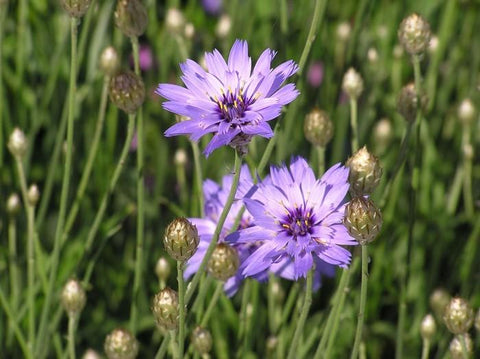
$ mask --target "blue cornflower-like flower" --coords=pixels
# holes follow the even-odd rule
[[[165,132],[165,136],[189,135],[192,140],[196,141],[206,134],[212,133],[213,137],[205,149],[204,154],[208,156],[214,150],[224,145],[229,145],[244,152],[253,135],[257,135],[267,138],[273,137],[273,131],[267,122],[279,116],[283,106],[294,100],[299,94],[294,84],[282,84],[299,69],[293,61],[287,61],[272,69],[271,63],[276,53],[269,49],[264,51],[252,69],[251,59],[248,55],[248,46],[246,41],[236,40],[230,51],[227,63],[217,49],[205,55],[208,72],[191,59],[180,65],[183,74],[181,78],[186,87],[170,84],[160,84],[156,90],[157,94],[167,99],[163,106],[166,110],[191,119],[174,124]]]
[[[284,277],[294,280],[305,276],[314,264],[319,265],[329,264],[344,267],[350,263],[351,253],[341,246],[358,244],[349,234],[343,222],[345,208],[344,199],[349,188],[348,179],[348,169],[337,163],[325,173],[321,179],[317,180],[312,170],[303,158],[295,158],[289,167],[272,167],[268,180],[258,183],[249,198],[244,198],[245,206],[253,217],[254,225],[231,234],[226,240],[237,244],[260,243],[257,250],[242,262],[239,270],[245,276],[254,276],[267,270],[271,270]]]

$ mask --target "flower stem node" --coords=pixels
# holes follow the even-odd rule
[[[21,206],[20,197],[15,193],[14,193],[9,196],[7,200],[7,204],[6,209],[7,207],[7,212],[11,217],[15,216],[19,213]]]
[[[461,359],[470,358],[473,353],[473,342],[468,332],[463,334],[459,334],[454,337],[450,343],[449,347],[449,351],[452,359]],[[465,344],[466,353],[465,354],[462,345],[462,340]]]
[[[473,323],[474,319],[474,313],[472,308],[466,300],[462,298],[458,297],[453,297],[450,301],[446,307],[444,313],[443,318],[446,325],[450,332],[454,334],[460,334],[467,333]]]
[[[366,245],[372,242],[377,236],[380,231],[383,222],[381,213],[372,200],[362,197],[355,197],[346,205],[345,212],[344,223],[350,234],[353,237],[362,245]]]
[[[61,0],[61,5],[66,12],[72,17],[79,18],[83,16],[86,12],[90,6],[91,0]]]
[[[315,108],[306,115],[304,125],[304,130],[305,138],[311,143],[315,146],[321,147],[325,147],[329,143],[333,136],[333,123],[326,112],[319,109]]]
[[[18,128],[15,128],[9,138],[8,145],[7,145],[9,149],[13,156],[19,158],[23,158],[27,150],[28,146],[28,142],[25,135],[23,131]]]
[[[213,343],[212,338],[210,331],[204,328],[197,326],[193,331],[191,338],[192,343],[195,349],[200,355],[204,355],[209,353],[212,347]]]
[[[64,286],[61,295],[61,302],[64,309],[67,313],[69,317],[73,317],[79,315],[83,309],[86,303],[86,294],[80,282],[74,279],[70,279]]]
[[[427,340],[431,340],[435,334],[436,332],[436,324],[433,315],[429,314],[427,314],[423,319],[421,323],[420,331],[421,333],[422,339]]]
[[[401,90],[397,100],[397,111],[404,117],[407,122],[411,122],[415,121],[416,115],[419,109],[417,92],[414,83],[412,82],[403,87]],[[424,110],[428,103],[428,96],[424,93],[420,93],[420,99],[421,109]]]
[[[40,192],[37,185],[36,184],[32,184],[29,188],[27,194],[27,199],[30,205],[34,206],[38,203],[40,196]]]
[[[181,217],[175,219],[167,226],[164,237],[164,247],[171,257],[178,261],[185,261],[191,258],[196,251],[200,240],[196,226],[190,223],[186,218]]]
[[[208,270],[211,275],[218,280],[225,281],[234,275],[235,275],[239,267],[240,262],[238,253],[236,249],[226,243],[219,243],[214,250],[210,259],[208,263]]]
[[[349,169],[349,175],[350,191],[353,197],[370,195],[379,184],[383,171],[380,165],[378,158],[369,152],[365,146],[357,151],[347,160],[346,165]]]
[[[357,99],[363,91],[363,80],[360,74],[353,68],[349,68],[345,74],[343,78],[342,87],[343,91],[352,99]]]
[[[119,328],[112,331],[106,338],[104,345],[104,349],[108,359],[133,359],[137,357],[138,353],[138,343],[136,339],[128,330]]]
[[[170,264],[166,258],[162,257],[160,257],[156,263],[155,272],[159,280],[163,281],[167,281],[171,272],[171,268]]]
[[[143,103],[145,98],[145,88],[142,79],[132,71],[122,71],[113,76],[110,82],[109,93],[111,101],[118,107],[129,114],[134,114]]]
[[[115,75],[119,68],[120,64],[117,52],[114,47],[108,46],[102,51],[100,59],[100,68],[104,73],[106,75],[111,76]]]
[[[116,25],[127,37],[138,37],[145,32],[148,22],[148,16],[147,11],[141,0],[118,0],[116,9],[114,15]]]
[[[413,13],[404,19],[399,26],[398,35],[399,40],[405,51],[412,55],[419,55],[424,53],[428,48],[431,36],[430,25],[423,17],[415,13]]]
[[[179,300],[177,292],[168,287],[166,287],[154,296],[151,308],[156,322],[159,326],[168,330],[172,330],[176,329],[178,325],[179,307]]]

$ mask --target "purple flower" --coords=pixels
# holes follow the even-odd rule
[[[213,136],[203,153],[208,156],[214,150],[224,145],[229,145],[243,151],[253,135],[257,135],[267,138],[273,137],[273,131],[267,122],[279,116],[283,106],[294,100],[299,94],[294,84],[288,84],[282,87],[285,81],[299,69],[293,61],[287,61],[272,69],[271,64],[276,52],[268,49],[263,52],[252,70],[251,59],[248,55],[247,41],[236,40],[230,52],[227,63],[217,49],[205,55],[208,72],[191,59],[180,65],[183,74],[182,79],[186,87],[170,84],[160,84],[156,90],[157,94],[167,99],[162,106],[167,110],[182,116],[188,116],[190,120],[177,123],[164,132],[166,136],[189,135],[192,140],[196,141],[211,132]]]
[[[211,15],[217,15],[221,12],[222,6],[222,0],[202,0],[202,5],[205,11],[206,12]]]
[[[307,78],[308,82],[312,87],[317,88],[320,86],[323,80],[324,72],[324,67],[322,62],[315,62],[310,65],[307,75]]]
[[[357,243],[349,234],[343,223],[345,205],[344,198],[349,189],[347,168],[338,164],[329,169],[320,180],[316,179],[312,170],[303,158],[295,158],[289,168],[285,166],[278,168],[272,167],[269,179],[257,185],[253,196],[244,199],[246,207],[253,217],[254,226],[240,230],[230,235],[227,240],[237,244],[262,243],[255,252],[242,262],[240,270],[244,276],[254,276],[268,269],[286,278],[294,280],[305,276],[315,262],[318,267],[323,262],[345,268],[350,262],[351,254],[341,245],[356,245]]]

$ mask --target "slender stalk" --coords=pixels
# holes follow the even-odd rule
[[[242,342],[245,335],[247,324],[247,306],[249,302],[251,295],[252,286],[251,279],[247,279],[244,285],[243,290],[241,303],[239,323],[239,329],[237,333],[237,342]],[[243,351],[243,348],[239,349]],[[237,352],[241,354],[241,351]]]
[[[200,326],[205,327],[207,324],[211,314],[213,310],[216,305],[220,295],[222,292],[224,283],[221,281],[217,281],[217,283],[215,291],[203,316]]]
[[[358,319],[355,338],[354,345],[351,356],[351,359],[357,359],[358,355],[359,348],[362,337],[362,333],[365,315],[365,310],[367,294],[368,272],[368,249],[367,245],[362,245],[362,278],[361,282],[360,305],[358,315]]]
[[[196,321],[199,322],[201,317],[203,316],[204,304],[205,297],[207,292],[211,285],[214,279],[210,276],[205,276],[201,279],[200,284],[200,288],[198,293],[192,306],[192,312],[195,312],[196,316]]]
[[[471,133],[471,128],[470,124],[464,124],[463,128],[462,137],[463,166],[463,195],[465,210],[466,214],[469,219],[473,219],[474,215],[474,209],[472,189],[472,159],[473,155],[467,153],[471,147],[471,139],[470,141]]]
[[[218,241],[219,237],[227,216],[233,203],[236,191],[237,191],[240,175],[242,160],[239,154],[235,151],[234,175],[231,188],[224,208],[221,214],[215,230],[208,248],[198,270],[195,274],[187,290],[186,295],[185,302],[187,306],[196,288],[201,277],[205,271],[206,266],[209,260]]]
[[[316,148],[318,155],[318,176],[322,176],[325,171],[325,147],[319,146],[316,147]]]
[[[75,359],[75,338],[76,324],[78,316],[76,315],[69,315],[68,322],[68,348],[69,358],[71,359]]]
[[[281,0],[280,3],[280,23],[281,31],[283,35],[287,34],[288,28],[288,23],[287,0]]]
[[[17,243],[16,222],[13,216],[9,220],[8,228],[9,262],[10,284],[10,301],[12,309],[15,314],[18,307],[19,299],[19,279],[20,281],[19,272],[17,252]]]
[[[352,153],[354,153],[358,150],[359,146],[358,124],[357,123],[357,99],[352,97],[350,100],[351,116],[350,116],[352,131],[351,145],[352,149]]]
[[[194,159],[195,175],[195,181],[197,189],[197,193],[199,202],[199,209],[200,217],[203,218],[204,216],[204,202],[202,185],[203,181],[203,177],[201,165],[200,152],[199,148],[198,143],[191,141],[192,150]]]
[[[1,70],[0,73],[0,131],[0,167],[3,167],[4,153],[4,145],[3,141],[4,137],[3,131],[4,127],[3,118],[4,98],[3,91],[3,74]],[[3,2],[0,6],[0,69],[3,69],[3,49],[4,27],[5,19],[7,15],[7,3]]]
[[[137,234],[136,253],[133,292],[131,307],[130,326],[134,335],[136,334],[137,324],[137,303],[139,294],[142,275],[144,265],[143,261],[144,241],[145,213],[145,207],[144,203],[145,195],[144,172],[144,134],[143,111],[142,107],[138,108],[137,129],[137,201]],[[139,65],[139,46],[137,37],[132,37],[131,41],[133,52],[135,71],[135,73],[141,77]]]
[[[185,325],[185,285],[183,275],[183,261],[177,261],[177,277],[178,285],[179,307],[179,317],[178,340],[178,357],[183,359],[184,347]]]
[[[312,269],[307,273],[306,288],[305,297],[301,313],[297,323],[293,339],[291,343],[289,353],[287,359],[294,359],[296,355],[299,342],[302,335],[305,322],[312,302],[313,277],[314,270],[313,266]]]
[[[160,359],[164,358],[165,355],[168,348],[168,346],[170,342],[170,337],[169,335],[165,335],[163,338],[162,342],[155,356],[155,359]]]
[[[423,339],[422,346],[422,350],[421,359],[428,359],[429,355],[430,344],[430,340],[428,339]]]
[[[178,354],[178,347],[176,344],[175,330],[171,330],[169,333],[170,335],[170,339],[171,349],[173,353],[173,358],[183,359]]]

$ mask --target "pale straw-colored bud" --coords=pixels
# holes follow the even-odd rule
[[[419,109],[417,92],[414,83],[409,83],[401,89],[400,93],[397,100],[397,111],[404,117],[407,122],[411,122],[415,121],[416,115]],[[424,110],[428,102],[427,94],[421,93],[420,98],[421,108]]]
[[[232,26],[232,22],[230,16],[226,14],[223,14],[219,19],[215,29],[215,34],[216,34],[218,38],[223,39],[227,37],[230,32]]]
[[[102,52],[100,58],[100,68],[104,73],[106,75],[111,76],[115,74],[119,69],[120,64],[117,52],[112,46],[107,46]]]
[[[184,34],[187,39],[191,39],[194,37],[195,33],[195,28],[193,24],[189,22],[185,25]]]
[[[333,136],[333,123],[326,112],[319,109],[315,108],[308,113],[305,117],[304,126],[304,134],[306,139],[315,146],[324,147],[329,143]]]
[[[470,160],[473,159],[474,155],[474,150],[473,146],[469,143],[467,143],[462,146],[462,151],[465,158]]]
[[[434,290],[430,296],[429,301],[430,305],[438,319],[444,318],[443,317],[443,315],[446,307],[449,303],[451,299],[451,295],[444,289],[442,288],[438,288]]]
[[[101,359],[101,358],[100,354],[95,351],[96,350],[91,349],[87,349],[84,354],[83,353],[82,359]]]
[[[118,107],[129,114],[134,114],[143,103],[145,98],[145,88],[142,79],[132,71],[122,71],[115,74],[111,79],[109,89],[110,100]]]
[[[386,150],[390,144],[393,137],[393,130],[391,122],[388,118],[383,118],[375,125],[373,133],[374,137],[374,144],[378,152],[381,153],[385,152],[385,148]]]
[[[267,351],[268,352],[274,354],[278,346],[279,341],[278,337],[274,335],[270,335],[267,339],[266,345]]]
[[[185,26],[185,19],[183,14],[179,9],[175,8],[170,8],[167,10],[165,22],[166,27],[170,32],[175,33],[181,33]]]
[[[155,272],[159,280],[166,282],[168,279],[170,275],[171,271],[171,266],[167,259],[163,257],[160,257],[157,261],[155,268]]]
[[[114,16],[116,26],[128,37],[139,37],[145,32],[148,22],[148,16],[147,11],[141,0],[118,0]]]
[[[62,8],[70,15],[68,16],[79,18],[83,16],[86,12],[90,6],[91,0],[62,0],[60,1]]]
[[[457,111],[459,120],[464,124],[467,125],[471,124],[475,117],[475,113],[476,113],[475,107],[470,99],[469,100],[468,98],[463,100],[459,106]]]
[[[349,169],[349,175],[350,191],[353,196],[363,196],[371,194],[378,185],[380,181],[383,171],[380,165],[379,159],[367,150],[366,146],[365,146],[358,150],[346,161],[346,165]]]
[[[8,197],[7,202],[7,212],[10,216],[14,216],[17,215],[20,210],[21,206],[21,204],[20,197],[15,192]]]
[[[212,337],[210,331],[204,328],[197,326],[193,331],[191,336],[191,340],[193,345],[195,349],[201,356],[205,355],[209,353],[212,347],[213,342]]]
[[[353,68],[349,68],[345,74],[343,78],[342,87],[343,91],[352,99],[357,99],[363,91],[363,80],[360,74]]]
[[[283,303],[283,302],[285,295],[285,291],[277,280],[274,280],[269,287],[270,291],[269,290],[269,294],[274,301],[279,304]]]
[[[133,359],[137,357],[138,353],[138,343],[136,339],[128,330],[119,328],[112,331],[106,338],[104,345],[104,349],[108,359]]]
[[[461,359],[470,358],[473,353],[473,342],[468,332],[463,334],[459,334],[454,337],[450,343],[449,348],[449,352],[451,356],[451,359]],[[466,352],[464,352],[462,341],[464,342]]]
[[[29,188],[27,192],[27,199],[30,205],[34,206],[38,203],[40,196],[40,192],[38,187],[36,184],[32,184]]]
[[[8,144],[7,145],[12,155],[18,158],[22,158],[25,154],[27,150],[28,146],[28,142],[24,133],[24,132],[17,127],[17,128],[14,129],[9,138]]]
[[[164,247],[171,257],[178,261],[185,261],[192,257],[199,245],[199,235],[196,226],[192,224],[184,217],[174,219],[167,227],[164,236]]]
[[[367,58],[371,65],[375,65],[378,61],[379,57],[378,52],[375,48],[369,48],[367,52]]]
[[[458,297],[453,297],[450,301],[446,307],[444,313],[443,318],[446,325],[450,332],[454,334],[459,334],[466,333],[471,327],[473,323],[474,318],[474,314],[473,310],[469,304],[465,299]]]
[[[430,54],[434,54],[437,50],[438,49],[439,41],[438,37],[434,35],[434,36],[431,37],[430,42],[428,47],[428,51]]]
[[[421,323],[420,331],[421,335],[424,340],[431,340],[435,334],[436,332],[436,324],[433,315],[429,314],[427,314],[423,319]]]
[[[187,164],[188,160],[187,154],[185,150],[183,149],[177,149],[174,156],[174,161],[175,165],[183,167]]]
[[[382,216],[380,211],[373,201],[368,198],[360,197],[355,197],[346,205],[345,212],[344,223],[350,235],[358,241],[362,245],[366,245],[375,240],[382,227]]]
[[[80,314],[84,307],[86,303],[86,294],[80,282],[74,279],[70,279],[64,286],[61,295],[61,302],[64,309],[70,317],[76,316]]]
[[[350,37],[351,33],[351,26],[349,22],[341,22],[337,27],[336,33],[339,40],[343,42],[347,42]]]
[[[159,326],[168,330],[172,330],[176,329],[178,325],[179,307],[179,302],[178,293],[172,289],[168,287],[166,287],[155,295],[153,299],[151,308],[156,322]]]
[[[208,272],[215,278],[222,281],[226,281],[231,277],[236,274],[240,263],[238,253],[236,249],[226,243],[219,243],[215,248],[210,259],[208,263]]]
[[[401,44],[408,53],[412,55],[422,54],[428,48],[431,36],[430,25],[423,17],[415,13],[414,13],[404,19],[399,26],[398,37]]]

